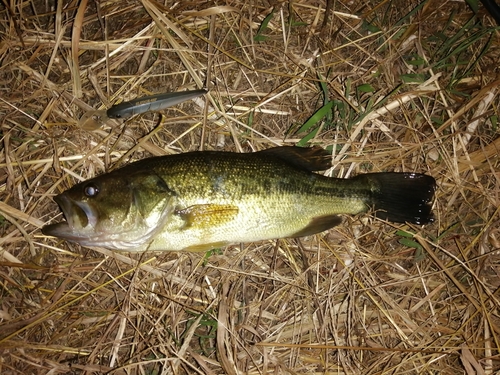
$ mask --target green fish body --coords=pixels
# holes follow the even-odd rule
[[[68,220],[42,228],[43,233],[79,243],[85,246],[100,246],[116,250],[131,251],[151,250],[156,251],[181,250],[202,251],[232,243],[247,242],[288,237],[300,237],[324,231],[340,223],[339,214],[356,214],[373,209],[378,217],[392,221],[423,224],[432,220],[431,207],[436,184],[431,176],[413,173],[376,173],[364,174],[348,179],[330,178],[313,172],[330,167],[330,155],[321,148],[278,147],[253,153],[242,153],[204,151],[144,159],[78,184],[54,198]]]

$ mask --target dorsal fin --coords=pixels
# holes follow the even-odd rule
[[[331,167],[331,155],[323,148],[316,146],[308,148],[293,146],[283,146],[281,147],[277,147],[264,150],[258,152],[259,154],[277,158],[300,169],[304,169],[308,171],[320,171],[325,170]]]

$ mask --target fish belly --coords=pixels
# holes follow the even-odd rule
[[[237,213],[230,220],[222,222],[212,222],[207,225],[188,225],[180,219],[167,223],[164,228],[148,246],[147,250],[180,250],[203,251],[233,243],[251,242],[272,239],[290,237],[297,237],[296,234],[305,235],[302,231],[314,224],[317,218],[331,218],[339,214],[366,211],[366,205],[359,199],[331,197],[300,197],[283,195],[275,197],[269,196],[259,202],[253,199],[230,203],[238,208]],[[316,228],[311,228],[310,234],[316,233],[338,224],[336,219],[333,224],[329,226],[328,221]]]

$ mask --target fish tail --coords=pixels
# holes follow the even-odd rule
[[[402,223],[407,222],[417,224],[424,224],[433,221],[432,209],[432,205],[436,188],[436,182],[434,178],[428,175],[415,173],[405,173],[389,172],[387,173],[374,173],[359,175],[353,179],[366,180],[364,181],[358,181],[366,183],[370,186],[370,205],[374,210],[376,216],[382,219]]]

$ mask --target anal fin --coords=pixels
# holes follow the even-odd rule
[[[318,233],[326,230],[338,225],[342,223],[342,218],[337,215],[331,215],[325,216],[317,217],[311,220],[311,221],[307,226],[296,233],[295,233],[290,237],[301,237],[310,235]]]

